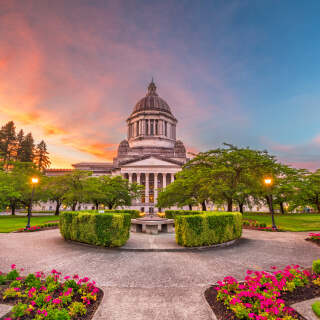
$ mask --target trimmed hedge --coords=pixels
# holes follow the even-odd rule
[[[238,212],[219,212],[215,213],[211,213],[196,215],[179,215],[175,217],[175,226],[176,242],[181,245],[186,247],[207,246],[227,242],[235,239],[241,237],[242,233],[242,215]]]
[[[129,210],[126,209],[122,210],[105,210],[106,213],[113,213],[111,212],[118,213],[127,213],[131,215],[131,219],[135,219],[140,217],[140,211],[138,210]]]
[[[67,212],[61,212],[60,217],[60,233],[64,238],[80,242],[109,247],[118,247],[124,245],[130,237],[131,217],[129,213],[101,213],[80,211],[76,212]]]
[[[183,210],[166,210],[165,213],[165,217],[168,219],[174,219],[177,217],[175,216],[188,215],[196,215],[208,213],[208,211],[201,211]]]

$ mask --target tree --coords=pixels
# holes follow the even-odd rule
[[[67,190],[64,201],[67,205],[71,206],[73,211],[77,210],[76,209],[76,205],[79,204],[86,202],[87,197],[86,194],[86,186],[87,180],[92,174],[92,172],[81,170],[74,170],[74,171],[65,175],[66,178]]]
[[[46,168],[50,166],[51,162],[49,160],[49,156],[48,158],[47,153],[48,155],[47,148],[46,144],[43,139],[37,146],[35,150],[35,162],[39,170],[42,171]]]
[[[24,133],[22,129],[21,129],[17,135],[16,140],[16,153],[15,160],[17,161],[21,161],[22,150],[22,146],[24,138]]]
[[[124,179],[120,176],[103,176],[96,178],[98,180],[94,182],[93,177],[89,185],[94,186],[90,194],[90,200],[95,203],[97,208],[100,203],[107,206],[110,210],[119,207],[128,206],[132,206],[132,199],[137,199],[141,196],[141,192],[144,187],[139,185],[136,183],[129,183],[128,180]]]
[[[45,200],[45,201],[50,200],[55,202],[56,206],[55,215],[59,215],[60,211],[60,208],[63,202],[66,198],[69,186],[68,181],[66,175],[61,175],[63,176],[59,176],[45,177],[42,189],[43,193],[42,198],[46,199]]]
[[[31,132],[27,134],[22,141],[21,148],[21,156],[20,161],[23,162],[33,162],[35,157],[34,150],[35,152],[35,145],[33,136]]]
[[[15,153],[16,139],[15,126],[13,121],[10,121],[5,125],[1,127],[0,132],[0,146],[1,158],[5,161],[9,161],[14,158]]]
[[[3,174],[7,176],[2,176],[2,185],[6,185],[9,184],[11,188],[7,194],[5,195],[6,201],[12,207],[12,213],[14,216],[16,207],[20,204],[30,207],[31,199],[32,187],[31,179],[34,177],[38,177],[39,181],[35,190],[34,202],[39,202],[37,201],[43,200],[41,196],[41,188],[39,188],[41,181],[42,176],[36,168],[34,163],[26,163],[14,162],[14,165],[10,165],[10,169],[6,169],[8,165],[3,163]]]
[[[313,173],[306,170],[304,172],[303,177],[302,177],[300,186],[296,189],[297,192],[295,200],[296,200],[296,206],[300,205],[307,206],[313,206],[319,213],[320,211],[320,169],[319,169],[314,172]]]

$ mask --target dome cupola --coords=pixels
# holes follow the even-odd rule
[[[148,92],[145,97],[137,102],[131,115],[127,120],[128,129],[127,138],[130,148],[143,147],[150,147],[173,148],[176,140],[176,129],[177,119],[172,114],[169,106],[167,102],[160,98],[157,92],[157,88],[152,77],[152,80],[148,87]]]

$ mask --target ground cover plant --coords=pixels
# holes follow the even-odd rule
[[[275,220],[276,226],[284,229],[287,231],[320,231],[320,214],[310,213],[289,213],[287,214],[275,214]],[[272,225],[271,215],[270,213],[245,212],[243,215],[243,219],[248,220],[254,220],[260,223],[265,223],[268,225]]]
[[[210,288],[206,291],[206,298],[211,307],[219,319],[235,319],[274,320],[289,320],[298,319],[302,320],[305,319],[290,307],[291,304],[316,297],[320,295],[320,276],[311,273],[309,270],[300,270],[298,265],[287,266],[284,270],[279,270],[275,267],[272,267],[273,271],[271,272],[248,270],[244,282],[240,283],[235,279],[231,277],[224,278],[223,281],[218,281],[218,285]]]
[[[22,228],[25,228],[27,224],[28,218],[27,216],[13,216],[9,215],[11,216],[0,216],[0,233],[8,233],[14,231],[16,231]],[[32,216],[30,222],[32,227],[33,226],[40,225],[50,223],[55,223],[58,219],[59,221],[59,216],[48,216],[34,217]]]
[[[18,270],[16,269],[16,265],[12,264],[12,270],[7,274],[0,273],[0,298],[3,303],[14,305],[12,310],[9,315],[4,319],[9,320],[19,319],[54,320],[91,319],[94,313],[100,304],[103,294],[101,290],[95,286],[95,282],[86,277],[80,279],[78,275],[64,277],[62,282],[60,278],[62,274],[53,269],[50,274],[46,276],[43,272],[36,272],[25,277],[21,277]]]
[[[25,229],[26,228],[21,228],[17,231],[22,232],[32,232],[44,230],[53,229],[57,229],[59,226],[59,222],[55,222],[53,223],[49,223],[41,225],[31,226],[32,227]]]
[[[311,305],[312,309],[319,319],[320,317],[320,301],[317,301],[315,302]]]
[[[305,240],[313,242],[320,246],[320,233],[310,233],[309,236],[310,237]]]

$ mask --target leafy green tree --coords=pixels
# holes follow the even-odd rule
[[[67,188],[67,192],[65,194],[65,198],[63,202],[72,207],[72,210],[75,211],[76,209],[77,204],[79,205],[86,202],[87,198],[86,194],[87,190],[86,183],[87,185],[87,180],[92,174],[92,172],[81,170],[74,170],[74,171],[65,175]]]
[[[300,185],[296,190],[296,194],[295,203],[296,206],[311,206],[315,208],[320,213],[320,168],[314,172],[310,172],[306,170],[304,172]]]
[[[16,139],[15,126],[13,121],[10,121],[5,125],[1,127],[0,132],[0,146],[1,158],[5,161],[9,161],[14,158],[15,153]]]
[[[68,177],[65,175],[61,175],[63,176],[59,176],[45,177],[42,189],[43,194],[42,195],[42,200],[43,198],[45,202],[46,201],[50,200],[55,202],[56,206],[55,215],[59,215],[60,211],[60,208],[64,200],[65,200],[70,186],[68,182]]]
[[[48,152],[47,151],[47,146],[43,139],[36,147],[35,152],[35,162],[39,170],[42,171],[50,166],[51,162],[49,161],[49,157],[46,155],[50,153]]]
[[[24,138],[22,142],[21,149],[21,156],[20,161],[23,162],[33,162],[35,157],[35,144],[33,136],[31,132],[24,137]]]

